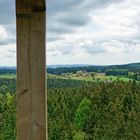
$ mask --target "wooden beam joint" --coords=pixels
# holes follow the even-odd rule
[[[16,16],[19,17],[29,17],[35,12],[47,11],[46,10],[46,5],[45,0],[17,0],[16,3]]]

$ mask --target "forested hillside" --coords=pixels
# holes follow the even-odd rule
[[[132,72],[139,72],[140,70],[140,63],[132,63],[132,64],[116,65],[105,65],[105,66],[103,65],[99,66],[101,65],[97,66],[99,65],[95,66],[89,66],[91,65],[87,66],[81,65],[79,68],[78,64],[76,67],[76,65],[74,66],[72,65],[71,67],[66,65],[65,67],[65,65],[62,67],[50,67],[47,69],[48,73],[55,74],[68,73],[66,72],[71,73],[69,72],[76,73],[78,71],[83,70],[81,71],[94,72],[98,72],[105,73],[106,71],[111,69],[112,70],[126,70]]]
[[[47,79],[48,83],[48,124],[49,140],[139,140],[140,138],[140,100],[140,86],[139,82],[131,81],[124,82],[120,80],[109,82],[98,82],[64,79],[53,77]],[[0,116],[0,140],[15,140],[16,130],[16,108],[15,81],[16,81],[14,76],[6,75],[1,75],[0,78]]]
[[[140,123],[139,119],[140,115],[140,85],[138,85],[134,82],[125,83],[120,81],[109,84],[105,83],[98,83],[88,86],[83,86],[79,88],[57,89],[48,89],[48,112],[49,122],[48,120],[49,126],[49,139],[52,140],[62,139],[67,140],[83,140],[87,139],[96,140],[110,140],[108,139],[117,140],[135,140],[140,139]]]

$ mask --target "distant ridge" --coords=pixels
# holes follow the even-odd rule
[[[16,67],[14,66],[8,67],[10,66],[0,66],[0,69],[16,69]]]
[[[61,65],[56,66],[56,65],[52,67],[51,65],[51,67],[47,67],[47,72],[53,74],[71,73],[76,73],[74,72],[80,71],[95,72],[104,73],[109,70],[126,70],[130,72],[140,72],[140,63],[131,63],[127,64],[113,65],[63,65],[59,66]]]
[[[90,66],[92,65],[84,64],[66,64],[62,65],[47,65],[47,68],[55,68],[68,67],[66,68],[73,67],[81,67],[86,66]]]
[[[120,64],[106,65],[101,65],[87,64],[62,64],[58,65],[60,64],[56,65],[48,65],[45,67],[50,68],[64,68],[62,67],[66,68],[79,67],[93,67],[91,66],[95,67],[93,66],[98,67],[106,67],[121,66],[132,66],[130,67],[135,66],[140,66],[140,62],[136,62],[138,63],[132,63],[124,64]],[[16,69],[16,66],[0,66],[0,69]]]
[[[99,67],[97,66],[101,67],[105,67],[116,66],[137,66],[135,65],[139,66],[138,65],[140,66],[140,62],[136,62],[138,63],[134,63],[122,64],[114,64],[110,65],[112,64],[108,65],[101,65],[87,64],[71,64],[57,65],[47,65],[47,68],[59,68],[66,67],[64,68],[78,67],[86,67],[91,66],[95,66]]]

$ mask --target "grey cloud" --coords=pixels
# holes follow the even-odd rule
[[[5,39],[1,39],[0,41],[0,45],[7,45],[13,43],[15,43],[15,25],[16,27],[15,23],[16,19],[15,21],[15,0],[0,0],[0,25],[4,27],[8,35],[9,36]]]
[[[63,45],[58,44],[57,48],[57,52],[58,51],[63,55],[76,55],[74,54],[79,52],[75,51],[77,52],[74,51],[77,50],[77,47],[80,53],[81,49],[82,50],[89,54],[95,54],[104,53],[107,51],[102,47],[102,43],[100,42],[98,42],[94,44],[95,43],[91,44],[85,43],[82,45],[77,44],[79,43],[73,42],[70,42],[66,43],[61,44]],[[48,51],[49,52],[51,53],[56,52],[56,48],[49,48]]]
[[[79,1],[71,0],[66,0],[68,1],[64,0],[59,1],[57,0],[48,0],[47,5],[47,9],[49,13],[48,14],[52,16],[54,14],[59,13],[57,12],[61,13],[59,12],[65,12],[72,9],[73,8],[77,7],[77,5],[81,5],[81,3],[82,3],[86,0],[83,0],[83,2]]]
[[[47,40],[48,42],[52,42],[60,40],[64,40],[64,37],[63,36],[59,37],[61,36],[57,36],[53,35],[55,36],[51,35],[53,36],[47,36]]]
[[[88,54],[95,54],[106,53],[108,52],[105,48],[104,44],[106,44],[106,46],[111,46],[109,45],[116,47],[121,48],[119,47],[123,48],[123,52],[125,53],[129,53],[135,50],[136,49],[136,45],[139,44],[140,44],[140,41],[139,43],[140,39],[139,41],[131,38],[126,39],[126,38],[121,39],[119,38],[113,38],[115,39],[111,38],[113,39],[109,38],[111,39],[99,39],[99,40],[89,44],[87,43],[86,45],[86,43],[80,47],[83,47]]]
[[[122,43],[127,44],[129,46],[135,46],[137,44],[136,40],[128,39],[120,39],[119,41]]]
[[[3,25],[8,33],[14,38],[16,37],[16,19],[15,21],[14,19],[13,24],[7,25]]]
[[[91,46],[93,47],[88,46],[87,48],[86,46],[86,52],[89,54],[96,54],[105,53],[107,51],[103,48],[101,47]]]
[[[68,43],[58,44],[56,49],[56,47],[54,47],[51,48],[50,46],[47,50],[47,52],[52,54],[58,51],[60,54],[65,55],[71,55],[73,51],[77,46],[76,47],[72,41],[71,43]]]
[[[5,55],[6,58],[11,58],[12,59],[16,57],[12,55],[11,55]]]
[[[84,45],[80,46],[85,49],[86,53],[91,54],[96,54],[105,53],[106,51],[103,46],[102,44],[104,43],[102,41],[98,41],[94,42],[90,41],[93,43],[88,44],[90,43],[85,43]]]
[[[73,43],[68,43],[70,44],[63,44],[63,46],[58,46],[58,48],[57,48],[61,53],[63,55],[67,55],[71,54],[74,49],[76,46],[75,47]]]
[[[55,57],[59,55],[55,53],[50,56]]]
[[[77,15],[77,13],[74,17],[74,15],[69,15],[67,18],[67,16],[64,18],[62,17],[59,19],[62,24],[66,24],[67,26],[71,25],[69,26],[77,26],[77,27],[86,25],[90,19],[90,17],[89,16],[81,15]]]
[[[55,51],[54,48],[47,48],[47,52],[54,52]]]
[[[94,41],[90,40],[90,43],[89,43],[85,41],[85,42],[84,44],[84,40],[82,45],[79,45],[79,43],[73,42],[64,43],[60,45],[59,43],[57,46],[57,48],[53,48],[48,49],[48,52],[52,52],[50,53],[56,52],[56,49],[63,55],[72,55],[74,54],[73,50],[76,50],[77,46],[80,52],[82,50],[91,55],[93,54],[93,55],[97,54],[108,53],[108,49],[107,51],[104,45],[106,44],[106,46],[111,46],[109,45],[120,48],[121,46],[123,49],[123,51],[127,53],[132,51],[134,50],[137,43],[135,40],[127,39],[100,39],[96,41]]]
[[[67,26],[65,26],[61,24],[60,25],[58,24],[53,24],[53,26],[52,24],[50,28],[47,28],[49,29],[47,30],[49,35],[49,32],[53,33],[58,35],[63,34],[69,33],[73,32],[74,29],[72,29]]]
[[[111,4],[115,4],[126,1],[124,0],[85,0],[87,1],[87,5],[90,7],[95,8],[102,8],[107,6]]]
[[[67,55],[71,54],[73,49],[71,48],[73,47],[68,47],[70,48],[66,47],[62,49],[60,49],[60,50],[63,55]]]
[[[59,1],[57,0],[49,0],[47,1],[48,9],[47,7],[48,11],[48,14],[52,16],[52,15],[57,13],[71,11],[71,12],[74,11],[78,10],[85,11],[90,10],[92,8],[98,8],[106,6],[110,4],[115,3],[123,2],[125,0],[116,0],[118,1],[114,0],[84,0],[80,1],[72,0],[66,0],[68,1],[64,0]],[[77,14],[76,12],[75,14]]]
[[[0,0],[0,14],[1,12],[0,17],[0,22],[1,26],[3,24],[10,24],[14,22],[15,16],[15,2],[14,4],[15,0]]]
[[[0,47],[2,45],[6,45],[8,43],[4,41],[0,41]]]
[[[109,46],[110,45],[115,47],[118,48],[122,48],[123,49],[122,52],[127,53],[133,53],[131,52],[135,51],[137,43],[135,40],[131,39],[127,39],[123,38],[125,39],[120,39],[108,40],[103,43],[109,44],[107,45]]]
[[[126,53],[133,53],[131,52],[135,51],[136,47],[137,49],[136,45],[139,43],[135,40],[131,39],[119,39],[121,40],[116,40],[116,45],[119,44],[121,44],[122,49],[123,47],[123,52]],[[119,45],[118,46],[119,48]]]
[[[72,0],[67,2],[62,0],[63,1],[59,1],[53,0],[48,2],[48,22],[47,27],[48,25],[48,30],[49,32],[53,32],[59,34],[64,34],[74,32],[75,28],[78,27],[82,26],[87,24],[90,19],[87,11],[85,12],[84,13],[85,9],[80,8],[80,2],[76,2]]]
[[[124,0],[87,0],[78,1],[76,0],[60,0],[62,1],[54,0],[48,0],[48,6],[47,10],[48,14],[48,23],[47,21],[48,30],[49,34],[51,32],[58,34],[63,34],[70,33],[75,31],[75,28],[79,28],[80,26],[84,26],[90,22],[90,18],[89,13],[94,9],[102,8],[109,5],[109,4],[116,3],[124,1]]]
[[[15,38],[7,38],[5,39],[1,39],[0,41],[0,45],[7,45],[15,43]]]
[[[10,49],[7,51],[12,54],[15,54],[16,52],[16,50],[12,50]]]

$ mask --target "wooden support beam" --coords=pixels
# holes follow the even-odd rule
[[[45,54],[45,31],[46,33],[45,25],[45,21],[46,17],[45,12],[45,0],[16,0],[16,4],[17,26],[17,140],[47,140],[48,138],[47,139],[46,113],[47,107],[46,109],[45,83],[46,79],[45,75],[46,71]]]

